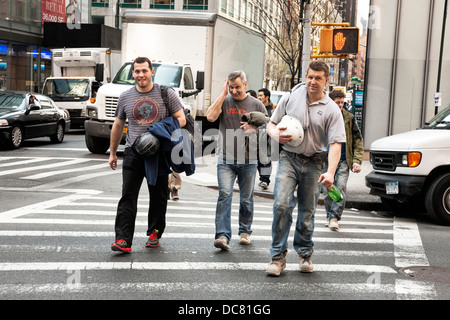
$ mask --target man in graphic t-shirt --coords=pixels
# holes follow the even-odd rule
[[[240,244],[245,245],[250,244],[251,227],[253,216],[253,195],[257,164],[257,128],[247,122],[241,122],[242,115],[250,112],[257,111],[267,115],[267,111],[261,101],[246,93],[247,82],[245,73],[241,71],[235,71],[230,74],[224,83],[222,92],[216,100],[207,111],[207,120],[213,122],[219,118],[219,137],[217,174],[219,189],[219,196],[216,208],[216,230],[214,246],[223,250],[228,250],[231,237],[231,205],[234,181],[238,178],[240,196],[239,225]]]
[[[154,73],[150,60],[145,57],[137,57],[133,64],[133,76],[137,85],[122,93],[119,97],[116,112],[116,116],[111,133],[109,165],[114,171],[117,167],[117,157],[116,153],[121,139],[126,120],[128,119],[128,127],[123,162],[122,176],[123,180],[122,189],[122,196],[118,204],[115,226],[116,238],[111,247],[112,251],[130,252],[134,233],[139,191],[145,174],[145,163],[143,157],[133,152],[131,147],[136,138],[147,130],[148,126],[170,116],[178,119],[181,128],[185,125],[186,121],[182,105],[174,90],[168,90],[168,104],[167,109],[161,95],[160,85],[152,82],[152,77]],[[165,218],[167,206],[168,175],[158,175],[155,186],[148,184],[149,194],[148,226],[147,233],[149,237],[145,245],[147,247],[157,247],[165,227]]]

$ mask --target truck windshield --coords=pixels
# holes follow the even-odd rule
[[[427,122],[423,128],[426,129],[450,129],[450,104],[449,106],[440,112],[428,122]]]
[[[51,97],[54,101],[89,100],[89,79],[54,79],[50,78],[46,80],[43,91],[43,94]]]
[[[153,63],[153,68],[155,72],[154,76],[152,77],[152,81],[161,85],[173,87],[179,87],[180,85],[182,74],[182,66],[174,65],[164,65]],[[136,84],[132,75],[132,63],[128,63],[123,65],[114,78],[113,83],[120,84]]]

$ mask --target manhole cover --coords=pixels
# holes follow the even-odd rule
[[[424,266],[413,266],[409,267],[400,268],[400,272],[412,279],[423,281],[437,282],[446,283],[450,283],[450,269],[442,267]]]

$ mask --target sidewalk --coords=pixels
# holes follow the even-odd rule
[[[385,210],[378,196],[369,195],[369,189],[365,184],[365,176],[372,171],[372,166],[368,160],[364,160],[362,164],[362,171],[358,174],[351,172],[349,178],[347,185],[347,193],[346,208],[353,208],[363,210],[376,211]],[[182,181],[211,188],[218,188],[216,171],[217,173],[217,159],[215,155],[208,155],[201,158],[196,158],[196,173],[190,176],[187,176],[181,173]],[[269,198],[273,198],[273,190],[278,161],[272,163],[272,167],[271,182],[267,190],[262,190],[262,188],[258,186],[259,180],[258,172],[255,181],[255,188],[254,195],[257,196]],[[319,200],[319,204],[323,204],[323,196],[322,193]],[[235,183],[234,189],[237,193],[239,187]],[[366,159],[367,155],[363,158]]]

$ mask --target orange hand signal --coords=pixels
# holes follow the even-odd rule
[[[346,41],[346,36],[345,38],[342,32],[337,32],[334,38],[334,45],[336,49],[336,50],[340,51],[343,48]]]

